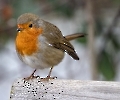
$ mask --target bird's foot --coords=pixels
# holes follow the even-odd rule
[[[56,76],[52,77],[48,75],[48,76],[44,78],[40,78],[41,81],[48,81],[52,79],[57,79],[57,77]]]
[[[23,79],[24,81],[28,81],[36,78],[40,78],[40,76],[36,76],[32,75]]]
[[[36,71],[36,69],[35,69],[32,74],[28,77],[23,79],[24,81],[28,81],[32,79],[40,77],[39,78],[41,77],[39,76],[35,76],[34,74]]]

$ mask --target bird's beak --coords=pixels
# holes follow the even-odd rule
[[[23,29],[21,28],[17,28],[17,30],[15,31],[19,32]]]

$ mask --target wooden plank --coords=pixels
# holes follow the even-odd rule
[[[21,79],[17,79],[19,80],[15,81],[12,87],[10,97],[12,98],[9,100],[120,100],[120,83],[118,82],[113,82],[95,81],[89,81],[71,80],[60,80],[56,79],[48,81],[45,81],[41,82],[39,78],[38,79],[28,80],[30,81],[23,83],[25,82]]]

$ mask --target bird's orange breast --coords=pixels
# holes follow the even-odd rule
[[[42,28],[36,28],[32,27],[34,28],[27,28],[29,29],[26,28],[19,32],[18,33],[16,39],[16,49],[19,54],[23,56],[26,55],[30,55],[36,52],[37,52],[38,48],[38,36],[43,33],[41,32],[43,31]]]

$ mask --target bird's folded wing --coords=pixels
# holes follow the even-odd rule
[[[65,39],[60,42],[52,44],[55,48],[59,49],[64,51],[72,57],[73,59],[78,60],[79,60],[79,58],[76,53],[73,46],[70,44],[70,42]]]

